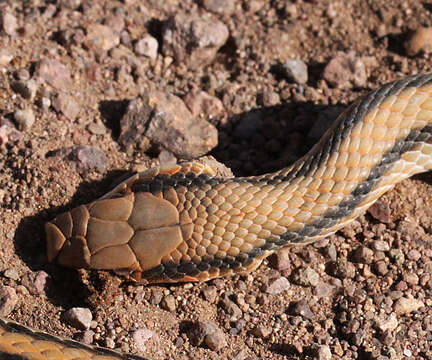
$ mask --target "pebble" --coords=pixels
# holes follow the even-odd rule
[[[377,275],[385,276],[388,272],[388,266],[386,262],[382,260],[380,261],[378,261],[373,264],[373,268]]]
[[[315,286],[319,284],[320,278],[319,274],[313,269],[309,267],[305,267],[307,268],[299,268],[293,275],[293,280],[296,284],[304,286]]]
[[[388,243],[382,240],[375,240],[372,244],[372,246],[375,251],[379,251],[386,252],[390,250],[390,247]]]
[[[62,148],[54,152],[53,151],[53,156],[60,156],[67,160],[71,162],[77,171],[81,173],[92,170],[96,170],[103,174],[107,168],[107,158],[104,152],[100,148],[96,146],[83,145],[71,146],[73,147]]]
[[[94,340],[95,332],[92,330],[88,329],[83,332],[79,340],[88,345],[92,344]]]
[[[151,142],[162,146],[177,156],[178,158],[187,159],[195,158],[204,155],[216,146],[218,142],[218,133],[216,128],[204,119],[193,117],[181,99],[169,93],[166,94],[158,91],[152,91],[139,98],[131,101],[128,106],[125,114],[120,121],[120,135],[118,141],[128,152],[142,142],[142,137],[146,136]]]
[[[70,325],[77,329],[84,330],[89,329],[93,318],[90,309],[86,308],[79,307],[75,307],[66,311],[63,316],[65,321]]]
[[[172,312],[174,312],[176,309],[176,301],[174,296],[170,294],[163,297],[160,304],[162,309]]]
[[[217,288],[214,286],[206,286],[202,289],[202,293],[204,298],[205,299],[211,303],[215,303],[217,295]]]
[[[93,123],[93,122],[88,125],[88,129],[92,134],[97,135],[102,135],[106,134],[106,128],[103,124],[97,123]]]
[[[0,66],[4,66],[8,65],[11,62],[14,57],[14,56],[11,51],[7,48],[4,48],[0,49]]]
[[[236,304],[231,300],[229,298],[226,294],[220,302],[221,307],[222,307],[227,314],[230,315],[233,320],[241,318],[242,314],[243,314],[242,311],[237,304]]]
[[[422,52],[428,53],[432,51],[432,27],[422,27],[413,32],[409,40],[405,42],[405,49],[408,56],[414,56]]]
[[[18,24],[17,20],[15,16],[8,12],[3,12],[1,19],[2,27],[6,34],[10,36],[15,36],[17,31]]]
[[[332,353],[330,347],[327,345],[318,345],[316,349],[316,359],[319,360],[331,360],[332,358]]]
[[[38,86],[35,80],[31,79],[29,80],[24,80],[16,81],[12,82],[11,86],[13,90],[20,94],[24,99],[27,99],[31,101],[35,98],[38,88]]]
[[[16,269],[6,269],[3,274],[4,276],[5,277],[11,279],[15,281],[18,281],[20,277]],[[1,196],[0,199],[1,201]]]
[[[353,253],[353,261],[364,264],[371,264],[373,260],[374,253],[373,250],[365,246],[361,246],[357,248],[356,248],[354,252]]]
[[[271,266],[279,271],[287,270],[287,269],[291,268],[292,264],[289,256],[291,252],[290,249],[281,249],[281,250],[273,254],[269,257],[269,262]]]
[[[134,50],[136,54],[146,56],[152,59],[156,59],[158,50],[158,41],[153,37],[149,35],[147,35],[137,41],[134,46]]]
[[[72,121],[74,121],[78,115],[80,110],[79,106],[78,105],[72,97],[63,93],[59,93],[53,100],[52,104],[54,108],[57,112],[61,113],[67,118]]]
[[[282,68],[285,76],[289,81],[304,85],[308,80],[308,68],[305,62],[301,60],[296,59],[294,60],[288,60],[282,64]]]
[[[335,289],[335,286],[333,286],[325,282],[319,282],[314,288],[314,295],[318,296],[319,297],[326,297],[332,295]]]
[[[269,283],[264,286],[264,292],[274,295],[279,294],[289,289],[290,287],[290,283],[288,279],[282,276],[278,278],[270,281]]]
[[[235,9],[236,4],[236,0],[202,0],[201,3],[203,7],[207,10],[216,14],[225,15],[229,15],[233,13]]]
[[[14,309],[16,304],[18,301],[18,297],[16,293],[15,289],[9,286],[3,286],[1,287],[0,288],[0,315],[1,317],[5,317],[9,315]]]
[[[407,257],[408,259],[413,261],[417,261],[421,258],[421,254],[418,250],[414,249],[413,249],[408,252]]]
[[[338,278],[343,279],[347,278],[349,279],[354,278],[356,273],[356,269],[354,265],[350,262],[345,261],[341,259],[341,260],[333,262],[329,264],[329,270],[330,274]]]
[[[23,110],[16,110],[14,113],[14,118],[17,124],[19,130],[24,131],[28,131],[33,125],[35,121],[35,116],[32,109],[25,109]]]
[[[182,14],[178,14],[168,19],[164,24],[162,32],[163,44],[162,48],[164,55],[173,57],[177,63],[183,63],[191,69],[195,69],[211,63],[214,59],[219,48],[224,45],[228,38],[229,34],[229,30],[225,24],[209,16],[205,15],[198,17]]]
[[[55,88],[63,91],[71,86],[72,82],[70,72],[68,68],[58,60],[46,58],[40,61],[37,65],[36,74],[42,81],[46,82]]]
[[[157,338],[156,334],[152,331],[149,329],[145,328],[141,328],[136,330],[132,333],[132,338],[137,349],[142,352],[146,351],[146,344],[149,340],[153,338],[153,339]]]
[[[208,320],[204,320],[202,321],[198,321],[194,323],[188,333],[189,338],[191,343],[196,346],[201,346],[199,345],[204,344],[214,351],[218,351],[223,348],[227,346],[226,336],[222,330],[218,326],[215,322]]]
[[[387,331],[392,331],[397,328],[398,324],[398,321],[395,313],[393,311],[390,315],[382,314],[376,318],[376,319],[375,323],[379,330],[383,333]]]
[[[296,302],[290,306],[292,315],[301,316],[305,318],[309,319],[313,318],[314,314],[311,310],[306,300],[303,299],[297,302]]]
[[[46,272],[42,271],[37,271],[35,272],[29,272],[25,274],[22,278],[21,282],[28,290],[32,295],[41,295],[45,294],[45,290],[49,276]]]
[[[374,203],[367,211],[372,217],[379,221],[383,223],[390,223],[391,221],[391,212],[390,207],[388,201],[382,200],[384,199],[380,199]]]
[[[257,337],[264,339],[268,337],[271,334],[272,330],[270,327],[267,327],[262,325],[258,325],[252,330],[252,334]]]
[[[412,298],[404,297],[400,297],[400,298],[396,300],[393,306],[394,312],[398,315],[404,315],[416,311],[421,308],[425,306],[423,302],[420,300]]]
[[[107,51],[117,46],[120,42],[120,38],[119,34],[114,31],[111,27],[104,25],[95,23],[87,26],[86,30],[87,34],[84,42],[86,46],[94,51],[99,54]]]
[[[355,56],[354,52],[344,53],[339,51],[329,62],[325,67],[322,75],[323,79],[327,81],[327,83],[336,88],[349,88],[353,86],[358,87],[363,87],[366,85],[367,77],[365,65],[361,59]]]

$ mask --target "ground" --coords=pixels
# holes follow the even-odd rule
[[[193,90],[200,89],[222,101],[222,111],[211,121],[219,129],[218,146],[209,153],[232,169],[236,176],[256,175],[283,167],[302,156],[317,139],[312,130],[328,115],[337,113],[355,99],[389,81],[412,74],[432,71],[431,57],[427,53],[408,57],[404,45],[413,30],[432,25],[432,3],[414,0],[292,1],[219,1],[222,11],[210,15],[227,26],[230,36],[208,65],[193,67],[166,54],[161,46],[164,22],[174,13],[188,17],[209,15],[209,1],[86,1],[10,0],[1,3],[2,23],[0,61],[0,127],[10,120],[19,130],[17,143],[11,138],[0,148],[0,208],[1,284],[15,289],[19,297],[8,318],[55,335],[74,338],[155,359],[313,359],[428,359],[432,358],[432,268],[431,177],[429,173],[403,181],[379,201],[387,216],[364,215],[348,228],[316,244],[292,248],[266,261],[252,274],[202,283],[170,286],[135,286],[112,274],[68,270],[46,263],[43,224],[60,212],[88,202],[108,191],[123,172],[158,164],[161,149],[125,151],[117,141],[123,104],[152,88],[184,98]],[[348,53],[365,65],[366,81],[337,88],[324,79],[324,69],[339,52]],[[59,149],[76,145],[96,145],[107,155],[107,171],[78,172],[73,164],[54,154]],[[213,320],[225,336],[227,345],[218,350],[192,342],[190,332],[199,321]],[[74,307],[90,308],[94,320],[91,332],[75,329],[64,320],[65,311]],[[287,78],[280,65],[294,58],[307,63],[309,78],[302,86]],[[156,59],[141,54],[133,45],[148,33],[160,43]],[[29,291],[28,279],[42,269],[49,275],[43,291]],[[122,35],[95,36],[97,44],[89,42],[94,24],[103,24]],[[54,58],[67,68],[57,65],[58,74],[43,74],[40,62]],[[152,338],[141,343],[132,336],[137,329],[148,331]],[[18,87],[20,82],[27,86],[34,78],[36,91],[33,97]],[[290,280],[278,294],[271,294],[273,284],[283,278]],[[246,120],[266,124],[257,131],[243,126]],[[20,123],[16,110],[32,110],[35,121],[26,113]]]

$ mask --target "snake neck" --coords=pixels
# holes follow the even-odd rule
[[[249,178],[250,182],[260,184],[263,192],[270,197],[267,202],[275,201],[274,212],[268,214],[269,218],[278,218],[277,223],[286,230],[283,234],[272,233],[274,248],[284,246],[290,242],[310,242],[326,236],[347,225],[374,203],[381,195],[393,187],[396,183],[417,173],[423,172],[432,168],[431,156],[432,118],[432,74],[412,77],[386,85],[353,104],[344,112],[338,118],[318,143],[306,155],[291,166],[270,174]]]

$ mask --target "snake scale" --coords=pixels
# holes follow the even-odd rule
[[[328,236],[352,221],[376,201],[380,196],[402,180],[432,168],[432,74],[411,76],[385,85],[355,102],[342,113],[317,144],[302,158],[289,167],[262,176],[222,178],[211,167],[194,162],[166,167],[157,167],[134,175],[97,200],[60,215],[46,225],[48,260],[68,267],[113,270],[132,280],[142,283],[201,281],[232,274],[252,271],[269,255],[291,243],[307,243]],[[37,333],[4,320],[0,325],[0,352],[18,355],[23,359],[89,359],[134,358],[80,345]],[[67,355],[80,352],[86,355]]]

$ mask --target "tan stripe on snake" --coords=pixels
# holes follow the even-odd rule
[[[48,260],[69,267],[112,270],[141,283],[199,281],[253,270],[270,254],[291,243],[311,242],[329,235],[351,222],[398,182],[413,175],[432,169],[432,74],[414,76],[386,85],[351,105],[340,117],[310,152],[291,166],[270,174],[255,177],[237,178],[220,178],[212,168],[195,163],[156,168],[136,174],[96,201],[60,215],[46,225]],[[13,353],[12,347],[5,347],[3,338],[9,334],[7,329],[0,337],[0,350]]]

